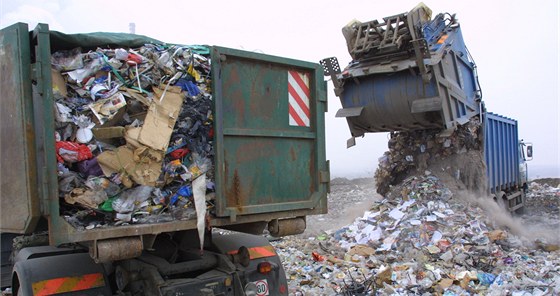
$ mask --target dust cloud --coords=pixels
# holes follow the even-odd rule
[[[497,203],[492,197],[479,195],[469,191],[461,191],[455,195],[460,200],[469,203],[473,203],[485,211],[487,221],[485,221],[488,225],[492,225],[496,229],[501,228],[516,236],[520,243],[527,248],[536,248],[540,246],[544,243],[553,244],[560,244],[559,230],[550,226],[555,224],[542,215],[538,220],[532,219],[530,224],[523,215],[517,216],[513,215],[506,209],[504,205]],[[514,238],[509,238],[513,240]]]

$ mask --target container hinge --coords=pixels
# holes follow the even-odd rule
[[[322,95],[319,96],[318,101],[326,103],[327,102],[328,102],[327,94],[328,84],[327,86],[327,81],[323,81],[322,90],[321,88]]]
[[[32,80],[33,81],[36,83],[37,88],[40,95],[43,95],[43,85],[42,68],[41,63],[33,63],[32,66],[31,72]]]
[[[329,175],[330,175],[328,171],[320,171],[320,177],[321,183],[328,183],[330,182]]]
[[[330,161],[327,160],[326,163],[326,170],[321,170],[319,173],[320,182],[327,185],[327,192],[331,193],[330,192]]]

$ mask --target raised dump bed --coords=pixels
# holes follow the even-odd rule
[[[454,15],[440,14],[431,19],[431,9],[420,5],[409,12],[365,23],[353,22],[343,29],[353,61],[346,68],[341,70],[335,57],[322,60],[326,75],[331,75],[335,86],[335,92],[340,99],[343,108],[338,111],[336,116],[346,118],[353,137],[359,137],[368,132],[381,132],[415,130],[434,128],[451,129],[455,126],[466,123],[468,119],[480,112],[479,104],[481,96],[476,73],[476,67],[470,56],[463,40],[460,26]]]

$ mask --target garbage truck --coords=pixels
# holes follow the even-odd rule
[[[487,192],[511,211],[520,211],[524,203],[524,195],[527,188],[527,167],[525,161],[532,159],[532,145],[519,140],[517,121],[485,110],[478,78],[476,65],[464,42],[460,25],[455,14],[441,13],[432,17],[432,10],[421,3],[410,11],[376,20],[365,22],[353,21],[341,29],[352,60],[345,68],[341,68],[336,57],[325,58],[321,62],[325,70],[325,75],[330,77],[334,86],[335,95],[339,97],[342,106],[335,117],[346,118],[352,137],[347,142],[348,147],[355,145],[355,137],[362,137],[366,133],[389,132],[393,135],[398,132],[436,130],[440,137],[450,136],[457,128],[476,118],[480,124],[481,135],[479,140],[486,168]]]
[[[278,236],[301,233],[306,228],[306,215],[326,213],[330,177],[325,152],[326,85],[321,64],[216,46],[185,46],[164,43],[146,36],[122,33],[98,33],[68,34],[50,30],[47,24],[39,24],[32,30],[24,23],[17,23],[0,30],[1,168],[1,204],[2,288],[10,287],[14,295],[289,295],[281,260],[263,232]],[[208,156],[203,166],[198,164],[195,153]],[[117,212],[125,205],[129,210]]]

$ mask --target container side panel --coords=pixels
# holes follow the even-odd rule
[[[19,23],[0,30],[0,98],[2,106],[0,110],[1,130],[0,152],[1,156],[1,197],[1,208],[0,223],[2,232],[26,233],[33,230],[40,215],[39,198],[37,192],[37,169],[35,161],[35,148],[33,122],[33,109],[31,91],[30,55],[29,36],[27,25]]]
[[[313,172],[315,168],[313,158],[313,145],[307,139],[292,139],[288,141],[284,138],[252,137],[234,136],[236,137],[226,137],[224,145],[228,148],[225,152],[225,177],[228,182],[226,186],[226,207],[240,208],[239,213],[245,213],[244,207],[248,205],[252,207],[294,202],[303,202],[308,200],[314,191],[315,176]]]
[[[496,193],[500,191],[507,191],[511,190],[518,185],[519,176],[518,159],[519,151],[518,138],[517,121],[498,115],[491,113],[486,113],[485,120],[485,158],[487,166],[488,185],[492,193]]]
[[[489,170],[489,175],[492,176],[490,186],[492,193],[496,193],[496,184],[498,183],[496,179],[498,170],[497,165],[496,138],[495,133],[496,135],[496,125],[493,123],[491,118],[488,118],[486,122],[487,126],[488,133],[487,135],[488,139],[487,143],[488,147],[487,152],[485,152],[489,154],[491,161],[491,170]]]
[[[215,84],[217,147],[216,166],[222,168],[216,173],[217,196],[217,216],[241,215],[314,208],[325,193],[319,181],[320,171],[325,164],[322,140],[318,138],[320,130],[324,128],[324,101],[317,97],[318,89],[323,82],[317,81],[316,72],[320,69],[318,65],[286,59],[222,48],[215,48],[221,57],[219,65],[214,64],[219,74]]]
[[[493,193],[494,192],[493,187],[494,182],[493,179],[493,160],[492,155],[493,155],[490,151],[491,147],[490,144],[490,135],[491,131],[490,126],[487,121],[488,119],[486,116],[483,118],[484,122],[484,128],[483,126],[484,134],[484,157],[486,165],[486,171],[488,186],[489,190]]]
[[[507,155],[506,159],[505,160],[506,164],[505,165],[505,177],[506,175],[505,181],[506,185],[508,188],[512,186],[512,180],[513,182],[512,173],[513,173],[511,169],[514,161],[511,154],[512,150],[511,151],[512,147],[510,140],[512,139],[512,127],[506,125],[505,128],[506,128],[505,137],[505,147]]]
[[[504,182],[505,164],[505,157],[506,153],[504,145],[504,123],[500,121],[496,121],[496,124],[498,128],[497,137],[497,157],[498,163],[499,168],[497,172],[498,178],[498,183],[500,187],[501,190],[504,190],[505,180]]]

